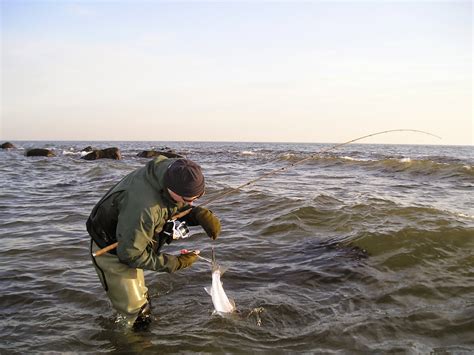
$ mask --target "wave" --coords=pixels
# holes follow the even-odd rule
[[[391,201],[380,199],[369,199],[364,203],[347,204],[330,196],[320,195],[314,199],[311,205],[302,205],[290,199],[278,199],[271,203],[262,201],[261,210],[272,211],[271,215],[254,213],[257,209],[249,209],[253,219],[240,231],[246,235],[259,235],[259,241],[252,241],[252,244],[263,252],[273,254],[273,249],[286,244],[291,240],[306,251],[314,251],[327,247],[341,250],[344,254],[358,258],[365,256],[384,256],[382,263],[396,267],[409,266],[414,263],[422,263],[440,260],[444,257],[453,257],[461,250],[471,250],[474,245],[474,226],[472,216],[423,206],[403,206]],[[298,260],[302,262],[314,262],[314,254],[309,252],[308,257]]]
[[[259,163],[278,166],[280,162],[293,164],[307,158],[306,165],[316,164],[326,167],[359,168],[388,173],[401,173],[420,176],[434,176],[440,178],[451,178],[455,177],[474,178],[474,164],[471,158],[460,158],[447,155],[431,154],[421,155],[420,152],[412,153],[408,152],[402,153],[394,151],[392,155],[380,148],[375,148],[364,150],[351,150],[320,155],[295,149],[291,147],[275,145],[272,150],[265,146],[251,145],[244,148],[230,144],[218,144],[201,147],[176,147],[176,151],[186,151],[191,159],[200,160],[215,159],[227,161],[240,157],[244,161],[249,158],[249,164],[254,164],[257,159]],[[58,156],[54,159],[58,160],[63,157],[80,159],[83,154],[82,150],[87,142],[75,144],[35,144],[29,143],[18,147],[17,155],[22,156],[24,147],[30,148],[40,146],[55,150]],[[140,149],[139,144],[121,143],[114,142],[114,146],[121,148],[122,156],[125,161],[136,160],[136,154]],[[464,152],[459,156],[470,157],[470,152]],[[9,156],[15,155],[15,151],[9,151]],[[110,146],[112,143],[105,143],[100,146]],[[451,151],[451,155],[456,153]]]
[[[215,241],[210,241],[199,226],[192,237],[169,245],[164,252],[177,255],[182,248],[198,248],[209,258],[211,246],[216,247],[217,259],[230,269],[224,276],[225,289],[245,314],[255,309],[262,309],[260,316],[240,321],[211,315],[212,303],[202,288],[211,282],[209,266],[199,261],[190,269],[173,274],[159,274],[147,280],[150,295],[161,304],[153,313],[160,317],[144,340],[139,333],[130,338],[114,324],[115,317],[91,263],[85,222],[92,208],[106,191],[130,171],[145,164],[145,160],[133,157],[138,151],[160,144],[155,142],[62,142],[55,144],[57,158],[29,159],[20,151],[0,152],[0,227],[3,233],[0,273],[5,277],[2,310],[8,319],[4,330],[9,342],[0,345],[0,352],[56,351],[87,352],[115,350],[119,352],[142,351],[167,352],[238,352],[245,348],[269,351],[276,348],[289,352],[428,352],[444,344],[465,345],[472,331],[471,307],[474,234],[474,224],[469,186],[474,186],[472,176],[467,173],[473,166],[471,148],[352,146],[335,154],[311,159],[293,171],[245,187],[209,206],[222,221],[222,235]],[[215,196],[273,169],[282,167],[307,157],[319,147],[308,145],[206,144],[182,142],[168,145],[177,151],[185,151],[203,166],[209,188],[198,206]],[[81,160],[77,153],[90,143],[101,147],[116,145],[124,152],[122,161],[103,160],[90,162]],[[187,335],[171,342],[172,335],[181,332],[183,315],[187,315]],[[438,181],[454,172],[463,178]],[[31,142],[24,147],[37,147],[43,143]]]
[[[380,158],[366,157],[355,157],[344,155],[340,156],[334,155],[317,157],[311,158],[310,156],[297,154],[286,153],[279,156],[279,161],[286,161],[293,164],[305,159],[309,159],[305,164],[315,164],[327,167],[335,166],[353,168],[361,168],[388,173],[404,173],[412,175],[418,175],[435,176],[439,178],[446,178],[459,177],[474,178],[474,165],[468,162],[458,159],[440,158],[440,160],[432,160],[431,157],[425,158],[395,157],[384,157]]]
[[[257,153],[253,151],[249,151],[245,150],[239,153],[242,155],[256,155]]]
[[[353,246],[367,251],[368,255],[373,258],[378,266],[394,270],[408,269],[422,265],[438,265],[442,264],[447,260],[458,260],[455,266],[459,273],[466,272],[462,270],[470,269],[474,266],[470,251],[474,246],[474,228],[448,227],[444,227],[432,231],[421,228],[416,228],[406,227],[392,233],[368,233],[362,232],[349,242],[341,244],[345,246]]]
[[[462,162],[455,162],[449,163],[423,159],[416,159],[405,158],[401,159],[387,159],[370,164],[368,165],[389,172],[405,172],[418,175],[434,175],[441,178],[458,177],[474,177],[474,172],[472,169],[473,165],[469,165]]]
[[[67,156],[81,156],[82,158],[83,154],[83,152],[70,150],[63,150],[62,153],[62,155]]]

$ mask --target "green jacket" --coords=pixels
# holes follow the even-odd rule
[[[106,194],[95,206],[88,220],[87,227],[90,235],[101,248],[118,241],[116,253],[120,261],[131,267],[159,271],[173,272],[183,267],[176,256],[157,252],[153,247],[157,242],[155,238],[169,219],[178,212],[188,208],[188,204],[178,203],[172,199],[164,186],[164,175],[167,169],[176,159],[169,159],[163,156],[159,156],[142,167],[136,170],[128,175],[110,190]]]

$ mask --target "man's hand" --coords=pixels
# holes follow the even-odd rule
[[[187,268],[188,267],[192,265],[198,258],[197,254],[199,254],[199,251],[193,252],[189,252],[185,251],[187,252],[183,252],[178,256],[177,257],[180,265],[179,269]]]
[[[219,219],[209,210],[203,207],[198,206],[194,207],[190,213],[190,218],[196,222],[196,224],[200,224],[209,237],[214,240],[218,237],[221,231],[221,225]]]

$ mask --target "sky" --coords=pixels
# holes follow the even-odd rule
[[[374,132],[400,128],[423,130],[441,136],[442,141],[426,135],[403,132],[382,135],[369,139],[368,143],[471,145],[474,141],[472,84],[473,58],[472,50],[473,6],[471,1],[269,1],[81,1],[1,0],[1,103],[0,140],[102,140],[298,142],[342,142]]]

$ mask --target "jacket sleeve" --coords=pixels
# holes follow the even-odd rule
[[[123,204],[119,214],[116,234],[118,243],[117,251],[117,255],[120,261],[132,267],[157,271],[173,272],[183,268],[179,259],[173,255],[162,253],[156,253],[151,246],[153,240],[154,228],[158,221],[153,216],[152,210],[148,208],[143,209],[143,206],[139,206],[130,199]]]

